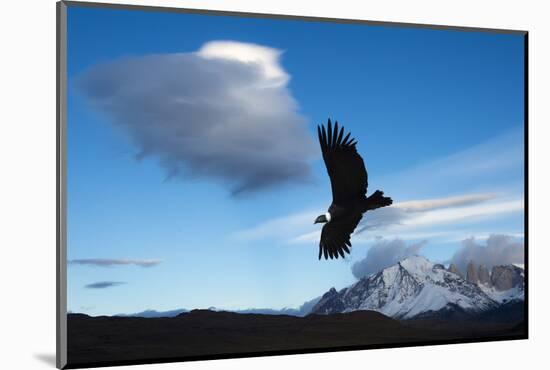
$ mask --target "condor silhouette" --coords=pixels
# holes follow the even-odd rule
[[[356,147],[357,141],[350,137],[349,131],[344,138],[344,127],[339,128],[336,121],[333,129],[330,118],[326,130],[324,125],[318,126],[318,135],[323,157],[331,183],[333,200],[326,214],[317,217],[314,223],[325,223],[322,230],[319,246],[319,260],[323,254],[326,260],[345,256],[344,252],[350,253],[351,242],[350,238],[365,212],[392,204],[392,199],[384,196],[382,191],[378,190],[367,198],[368,176],[362,157],[358,153]]]

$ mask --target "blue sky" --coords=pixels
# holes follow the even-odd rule
[[[504,234],[521,241],[523,234],[523,36],[514,35],[311,22],[68,7],[68,259],[83,261],[68,265],[68,310],[99,314],[206,307],[235,308],[296,306],[334,287],[341,288],[355,281],[351,268],[376,242],[398,238],[409,244],[426,241],[420,253],[435,261],[450,261],[465,239],[474,236],[481,245],[490,234]],[[365,216],[366,231],[353,235],[354,249],[347,260],[317,261],[319,227],[311,225],[316,215],[324,213],[331,201],[329,181],[315,141],[315,126],[330,117],[336,119],[356,136],[369,173],[369,193],[379,188],[394,199],[397,212],[381,210]],[[204,140],[199,145],[179,136],[180,129]],[[209,136],[212,128],[229,131],[220,136]],[[242,136],[232,137],[232,127],[244,128]],[[210,111],[221,114],[212,121]],[[199,166],[206,157],[209,165]],[[241,87],[253,83],[249,91]]]

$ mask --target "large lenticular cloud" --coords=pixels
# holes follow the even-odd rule
[[[309,162],[316,154],[313,140],[307,130],[304,118],[297,113],[297,105],[287,87],[289,76],[280,64],[280,51],[265,46],[227,41],[214,41],[206,44],[196,52],[152,55],[122,59],[94,66],[79,77],[77,84],[94,108],[102,112],[131,139],[138,149],[138,157],[156,156],[169,177],[197,177],[214,179],[228,185],[233,194],[258,190],[286,183],[308,181],[310,174]]]

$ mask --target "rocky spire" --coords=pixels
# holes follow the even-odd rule
[[[510,289],[517,286],[523,286],[524,279],[524,275],[523,270],[515,266],[511,265],[504,266],[493,266],[491,276],[491,281],[496,290],[502,291]]]
[[[489,287],[492,286],[490,276],[489,271],[485,265],[480,265],[478,271],[478,275],[479,283],[482,284],[483,284]]]
[[[472,260],[470,261],[467,266],[466,280],[469,282],[476,284],[477,284],[478,280],[479,280],[476,267]]]

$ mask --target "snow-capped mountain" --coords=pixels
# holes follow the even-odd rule
[[[369,276],[363,278],[351,286],[338,291],[333,288],[327,292],[310,312],[318,314],[344,313],[359,310],[374,310],[394,318],[403,319],[426,317],[458,315],[473,315],[496,308],[500,305],[476,284],[468,281],[455,272],[450,271],[440,264],[435,264],[420,256],[412,256]]]

